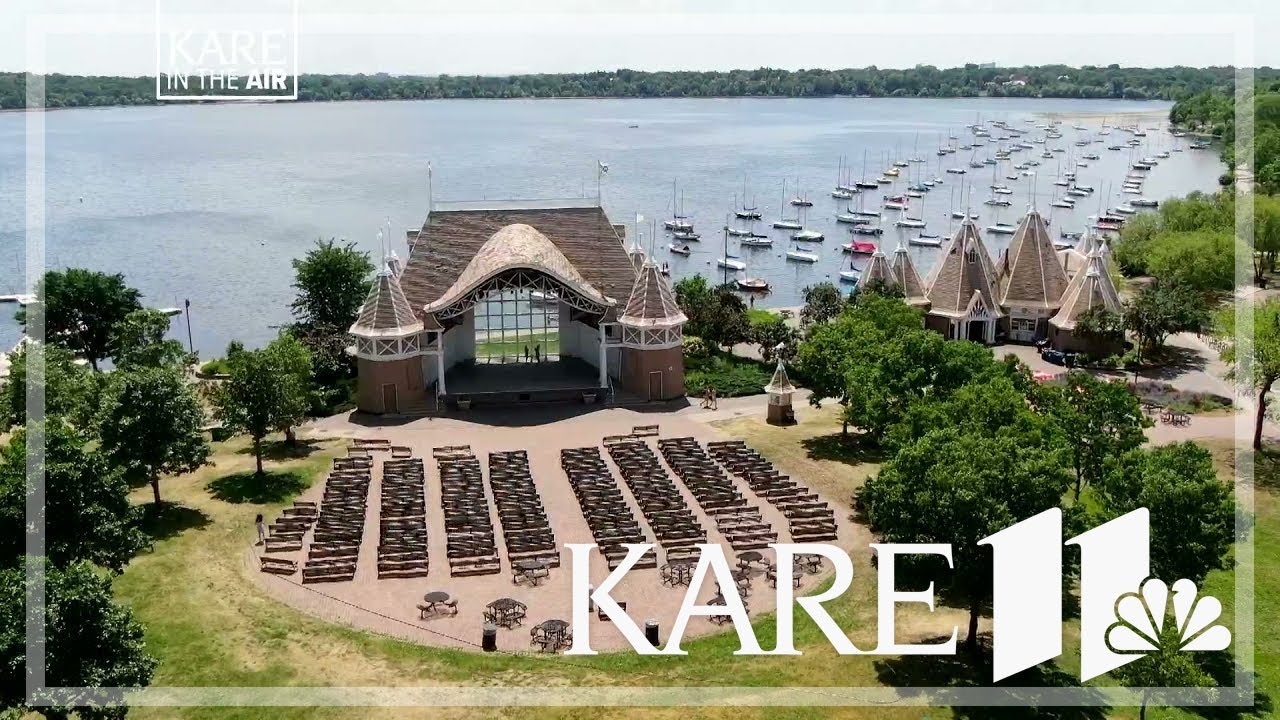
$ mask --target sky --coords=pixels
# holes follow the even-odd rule
[[[955,66],[970,62],[993,62],[1002,66],[1049,64],[1148,66],[1241,64],[1252,55],[1252,65],[1280,66],[1280,3],[1257,0],[1127,0],[1095,0],[999,2],[968,0],[493,0],[101,0],[0,0],[0,70],[136,76],[155,73],[157,13],[199,24],[202,12],[226,14],[253,9],[252,26],[286,17],[260,13],[285,11],[298,2],[298,58],[303,73],[504,74],[605,70],[623,67],[644,70],[719,70],[756,67],[805,68]],[[28,34],[29,24],[47,29],[38,39]]]

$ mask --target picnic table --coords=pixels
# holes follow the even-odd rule
[[[709,620],[719,625],[732,621],[731,616],[725,614],[723,615],[712,615],[708,616]],[[717,594],[706,603],[711,606],[726,606],[727,604],[723,594]],[[747,609],[747,602],[744,600],[742,601],[744,609]]]
[[[792,579],[793,587],[799,588],[803,572],[801,569],[794,569],[792,572]],[[771,586],[776,587],[778,581],[776,569],[770,568],[766,574]]]
[[[521,623],[527,611],[527,605],[511,598],[499,598],[486,606],[484,613],[485,620],[501,627],[510,628]]]
[[[820,572],[822,563],[822,556],[817,554],[799,554],[794,557],[797,565],[806,572],[813,574]]]
[[[519,560],[513,563],[513,582],[518,583],[523,579],[527,579],[533,585],[539,584],[539,581],[547,579],[549,576],[548,562],[544,560],[530,558]]]
[[[673,562],[663,566],[660,571],[662,583],[673,587],[679,585],[688,586],[691,581],[694,565],[692,562],[682,561],[677,562]]]
[[[568,622],[558,619],[551,619],[543,622],[531,629],[531,644],[540,646],[543,651],[549,650],[553,652],[569,645],[571,641],[571,635]]]
[[[1169,411],[1165,411],[1161,416],[1161,423],[1177,426],[1186,426],[1190,424],[1190,417],[1188,414]]]
[[[456,600],[451,600],[449,593],[442,591],[432,591],[423,595],[423,603],[418,605],[420,612],[420,617],[424,619],[430,614],[435,615],[444,613],[457,614],[457,604]]]
[[[748,550],[737,555],[737,564],[740,569],[746,569],[753,565],[764,562],[764,558],[763,554],[754,550]]]

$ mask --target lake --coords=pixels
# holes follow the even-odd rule
[[[404,229],[421,226],[428,204],[427,162],[434,166],[433,194],[443,200],[565,197],[595,194],[597,159],[610,165],[602,183],[603,204],[614,222],[631,225],[638,213],[659,226],[655,257],[671,263],[673,279],[698,272],[717,277],[724,222],[743,192],[764,216],[756,228],[776,238],[772,249],[739,252],[731,241],[730,254],[749,255],[750,273],[769,279],[774,291],[756,304],[775,307],[799,305],[803,287],[835,278],[848,260],[838,249],[850,236],[833,217],[849,203],[830,198],[842,155],[856,178],[880,175],[892,160],[917,155],[928,161],[904,169],[896,185],[865,193],[867,208],[878,206],[881,194],[906,190],[908,174],[946,180],[909,214],[923,213],[928,233],[947,234],[953,195],[958,206],[968,184],[981,225],[1017,221],[1032,198],[1057,230],[1081,230],[1099,205],[1096,193],[1069,212],[1049,207],[1058,170],[1075,169],[1081,184],[1114,188],[1108,206],[1128,198],[1117,191],[1134,153],[1105,149],[1131,137],[1116,130],[1101,144],[1076,148],[1077,121],[1096,132],[1104,123],[1164,126],[1169,104],[1156,102],[1007,99],[832,99],[485,100],[253,105],[186,105],[58,111],[47,113],[47,266],[79,266],[123,273],[150,306],[179,306],[189,298],[195,347],[206,358],[218,355],[233,337],[257,346],[275,335],[273,327],[289,320],[291,265],[318,238],[348,238],[377,255],[376,231],[389,218],[395,234],[393,246],[404,258]],[[1001,164],[998,182],[1010,185],[1012,206],[999,214],[980,202],[990,196],[991,168],[971,169],[963,177],[942,171],[995,154],[997,127],[984,147],[939,158],[935,152],[951,133],[971,142],[967,124],[998,119],[1041,136],[1025,119],[1062,116],[1060,145],[1073,153],[1097,152],[1102,158],[1076,169],[1067,152],[1041,160],[1042,146],[1014,155],[1015,160],[1040,159],[1037,178],[1004,179],[1009,163]],[[24,278],[24,113],[0,113],[0,293],[19,292]],[[1143,194],[1159,200],[1196,190],[1213,191],[1223,167],[1215,150],[1174,152],[1151,173]],[[785,262],[789,232],[769,229],[783,202],[783,180],[789,197],[800,192],[813,202],[804,223],[828,236],[814,265]],[[660,223],[671,216],[673,179],[683,192],[683,207],[703,237],[688,259],[668,254]],[[9,306],[0,308],[0,346],[7,350],[20,336]],[[1172,149],[1174,139],[1165,131],[1149,131],[1141,156]],[[911,247],[922,275],[933,265],[938,249]],[[887,253],[908,235],[890,227],[882,240]],[[1008,236],[986,235],[993,256],[1007,246]],[[174,335],[185,340],[186,328],[179,317]]]

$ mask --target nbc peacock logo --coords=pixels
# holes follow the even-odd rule
[[[1222,651],[1230,645],[1232,636],[1227,628],[1217,623],[1222,611],[1221,601],[1211,596],[1200,596],[1197,586],[1188,579],[1177,580],[1170,589],[1162,580],[1153,577],[1144,581],[1136,591],[1122,594],[1115,602],[1115,622],[1108,627],[1105,638],[1107,646],[1115,654],[1142,655],[1163,650],[1188,651]]]

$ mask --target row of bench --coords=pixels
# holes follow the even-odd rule
[[[646,537],[605,461],[598,447],[561,449],[561,464],[599,550],[605,557],[610,569],[614,569],[627,554],[626,543],[646,543]],[[651,550],[636,567],[653,568],[657,566],[656,556]]]
[[[759,508],[751,505],[731,479],[703,450],[700,444],[692,437],[661,439],[658,444],[664,458],[688,488],[702,507],[716,522],[718,530],[736,552],[764,548],[777,540],[777,533],[763,517]]]
[[[694,559],[698,556],[697,544],[706,543],[706,532],[695,515],[688,507],[670,475],[644,440],[628,438],[605,444],[607,451],[620,470],[623,478],[636,500],[657,541],[665,550],[668,562]]]
[[[560,553],[544,506],[532,478],[526,450],[489,453],[489,480],[503,532],[508,558],[513,564],[519,560],[534,559],[544,561],[550,567],[559,567]]]
[[[422,577],[428,575],[429,563],[425,497],[425,474],[422,460],[418,458],[386,460],[382,466],[382,474],[379,523],[380,537],[377,553],[378,578]]]
[[[372,476],[372,459],[365,457],[335,458],[333,469],[325,483],[325,487],[302,575],[302,583],[349,581],[354,579],[365,522],[367,498]]]
[[[834,512],[828,504],[806,486],[781,473],[767,460],[740,440],[708,442],[710,454],[731,472],[747,482],[752,491],[772,504],[787,518],[792,542],[822,542],[837,539],[837,528]]]
[[[436,448],[433,452],[438,464],[442,490],[441,501],[445,519],[446,551],[452,577],[495,574],[501,571],[495,540],[495,533],[491,517],[480,464],[468,447]]]

